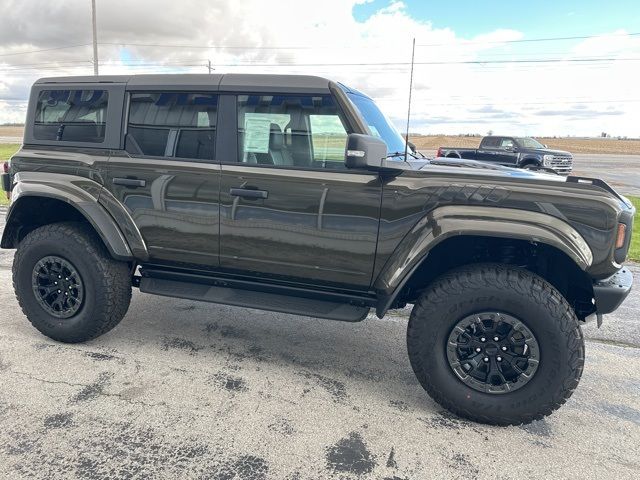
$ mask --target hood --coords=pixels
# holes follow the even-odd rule
[[[549,154],[557,156],[568,156],[572,157],[571,153],[566,151],[556,150],[545,148],[539,149],[535,148],[527,148],[523,147],[518,150],[522,152],[533,153],[537,153],[541,155],[549,155]]]
[[[430,165],[434,165],[452,167],[457,167],[465,170],[470,169],[477,170],[481,170],[489,174],[495,173],[496,175],[535,180],[535,179],[557,181],[565,181],[566,178],[551,172],[547,173],[538,171],[527,170],[508,167],[490,163],[473,160],[453,158],[443,158],[439,157],[430,160],[426,160],[419,166],[415,169],[422,170],[428,170]]]

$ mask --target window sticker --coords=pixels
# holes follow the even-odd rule
[[[269,142],[271,119],[268,117],[249,115],[245,115],[245,131],[244,148],[245,152],[258,153],[268,153],[269,149]]]

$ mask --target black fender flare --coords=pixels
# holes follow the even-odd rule
[[[522,158],[519,163],[521,167],[523,167],[528,164],[534,164],[540,167],[544,166],[543,165],[543,161],[541,157],[533,156],[528,156],[523,158]]]
[[[462,235],[484,236],[524,240],[552,246],[566,254],[584,271],[593,263],[593,255],[591,249],[582,236],[570,225],[562,219],[543,213],[518,210],[516,209],[466,205],[438,207],[424,216],[403,239],[385,264],[372,285],[378,298],[376,313],[381,319],[392,304],[406,283],[435,246],[449,238]]]
[[[0,243],[1,248],[16,248],[17,233],[21,225],[20,216],[24,199],[31,197],[41,197],[54,199],[67,203],[80,213],[98,234],[110,253],[115,259],[123,261],[130,261],[135,259],[148,260],[148,252],[139,232],[128,228],[121,230],[115,220],[98,201],[103,187],[93,180],[79,176],[37,172],[21,172],[15,175],[11,203],[6,215],[6,224]]]

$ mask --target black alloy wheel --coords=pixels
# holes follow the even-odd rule
[[[520,389],[533,378],[540,362],[540,348],[534,335],[528,327],[514,316],[499,312],[483,312],[464,317],[454,327],[448,337],[446,351],[449,365],[459,379],[473,389],[492,394],[502,394]]]
[[[34,266],[32,274],[32,288],[37,301],[45,311],[54,317],[64,319],[74,316],[82,306],[85,291],[82,279],[74,266],[67,260],[57,256],[51,255],[42,258]]]

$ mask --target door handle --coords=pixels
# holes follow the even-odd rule
[[[229,192],[231,196],[246,197],[244,198],[268,199],[268,191],[262,190],[253,189],[245,188],[231,188]]]
[[[146,181],[141,179],[133,178],[119,178],[115,177],[117,178],[113,178],[112,183],[115,185],[120,185],[133,188],[138,187],[146,187]]]

